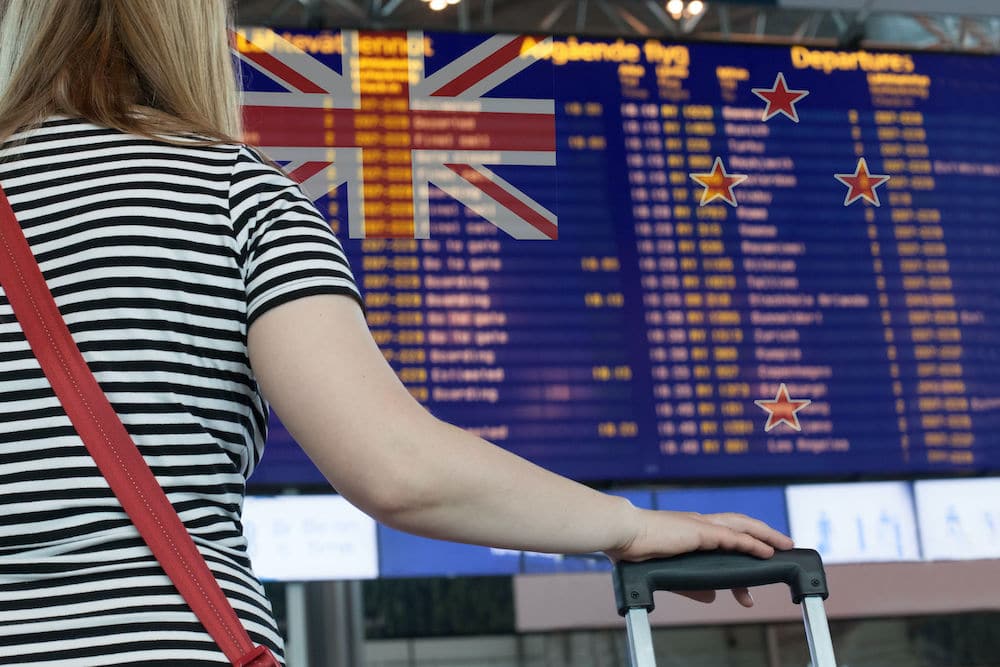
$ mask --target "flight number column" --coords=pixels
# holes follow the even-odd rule
[[[732,208],[720,202],[698,206],[703,188],[685,175],[689,197],[686,206],[675,205],[676,226],[686,318],[691,325],[689,332],[695,397],[702,454],[740,455],[749,452],[748,434],[753,430],[753,422],[744,416],[746,400],[749,396],[750,385],[740,377],[739,347],[744,337],[741,315],[734,302],[737,287],[734,256],[727,250],[724,238]],[[681,116],[688,172],[710,172],[716,156],[724,154],[713,107],[705,105],[682,105]]]
[[[641,223],[645,210],[636,211],[638,245],[651,356],[660,450],[666,456],[732,453],[746,451],[747,441],[731,436],[734,428],[730,418],[739,416],[741,405],[732,399],[738,374],[736,342],[740,341],[739,315],[732,307],[732,292],[735,288],[732,258],[725,255],[722,224],[728,213],[720,206],[697,207],[698,187],[693,187],[688,173],[712,166],[711,139],[715,132],[711,107],[664,104],[658,108],[667,183],[659,182],[660,190],[649,209],[650,223]],[[647,105],[649,116],[655,107]]]
[[[681,304],[680,283],[667,171],[667,156],[659,104],[653,103],[638,103],[626,102],[621,108],[628,179],[636,239],[647,341],[651,364],[652,384],[661,452],[677,453],[677,395],[671,380],[689,380],[690,372],[682,343],[686,340],[684,328],[670,328],[665,308],[679,308]],[[687,398],[681,391],[680,398]]]

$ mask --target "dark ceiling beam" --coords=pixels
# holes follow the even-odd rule
[[[867,32],[867,13],[862,9],[850,20],[846,22],[846,27],[839,31],[837,38],[837,47],[843,49],[852,50],[860,48],[861,43],[865,40]]]
[[[326,8],[324,0],[303,0],[305,12],[305,24],[309,27],[315,29],[321,29],[326,27]]]
[[[720,32],[727,40],[731,34],[731,24],[729,7],[724,4],[719,6],[717,11],[720,29]]]
[[[388,17],[392,15],[401,4],[402,4],[403,0],[390,0],[385,3],[381,9],[381,17]]]
[[[982,25],[977,21],[969,19],[967,27],[969,33],[976,38],[983,49],[988,50],[996,50],[1000,43],[990,37]]]
[[[822,21],[822,12],[814,11],[809,14],[797,27],[792,36],[796,40],[800,40],[809,37],[815,37],[818,31],[819,26]]]
[[[840,10],[835,10],[830,13],[830,16],[836,27],[838,34],[845,32],[849,25],[849,23]]]
[[[618,5],[617,10],[623,20],[638,34],[644,36],[648,36],[652,32],[648,25],[626,9],[625,7]]]
[[[465,32],[469,31],[471,27],[471,18],[470,9],[471,1],[460,2],[457,8],[457,17],[459,30]]]
[[[695,29],[708,13],[708,10],[704,10],[698,14],[686,18],[682,21],[681,28],[685,35],[689,35],[693,33]]]
[[[969,34],[967,28],[967,22],[964,17],[959,19],[958,32],[957,40],[956,41],[958,45],[964,47],[966,43],[966,39]]]
[[[358,3],[351,0],[330,0],[333,4],[346,10],[354,19],[362,21],[368,18],[368,12]],[[325,4],[324,0],[311,0],[319,4]]]
[[[761,37],[765,35],[767,27],[767,12],[763,9],[758,9],[756,13],[754,24],[754,32],[756,36]]]
[[[615,28],[623,33],[628,31],[627,25],[621,16],[611,8],[606,0],[597,0],[597,4],[606,18],[610,21]]]
[[[677,23],[667,13],[664,8],[662,3],[655,0],[646,0],[646,6],[655,19],[663,26],[670,35],[675,36],[679,33]]]
[[[281,17],[288,13],[293,6],[301,6],[300,0],[281,0],[283,1],[277,4],[270,14],[266,23],[270,23],[272,24],[280,22]]]
[[[544,31],[550,31],[557,21],[563,16],[569,5],[570,0],[561,0],[554,8],[543,17],[540,23],[540,28]]]
[[[576,20],[575,27],[577,32],[583,32],[586,26],[588,5],[588,0],[578,0],[576,8]]]
[[[938,39],[938,43],[934,46],[941,46],[948,47],[957,45],[954,36],[942,27],[933,19],[926,15],[917,15],[914,18],[926,31]]]

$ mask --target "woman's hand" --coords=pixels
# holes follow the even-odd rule
[[[668,557],[694,551],[724,550],[741,552],[761,558],[770,558],[777,549],[792,549],[793,543],[791,539],[760,521],[741,514],[733,513],[704,515],[686,512],[658,511],[637,509],[630,538],[622,545],[604,552],[614,561],[643,561],[653,558]],[[681,594],[699,601],[710,602],[715,598],[715,591],[692,591]],[[746,588],[733,589],[734,596],[741,605],[749,607],[754,603]]]

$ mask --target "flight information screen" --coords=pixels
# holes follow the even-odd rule
[[[247,137],[303,184],[342,241],[367,302],[369,325],[386,358],[415,397],[434,414],[561,474],[588,481],[832,477],[1000,470],[1000,119],[1000,58],[986,57],[565,37],[373,32],[293,33],[247,28],[236,37],[246,90]],[[322,481],[275,418],[268,453],[253,482],[290,484]]]

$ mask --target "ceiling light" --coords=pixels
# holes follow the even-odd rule
[[[692,16],[696,16],[700,14],[704,11],[705,7],[703,0],[691,0],[687,7],[688,14]]]
[[[449,6],[458,4],[462,0],[421,0],[428,5],[431,10],[438,11],[444,10]]]
[[[680,18],[684,11],[684,0],[669,0],[666,5],[666,9],[675,19]]]

